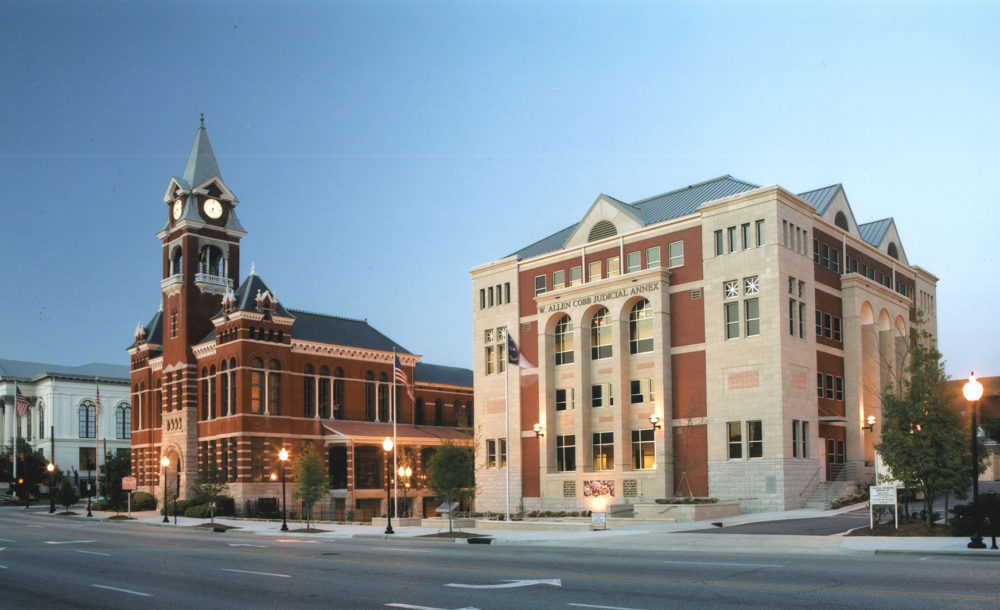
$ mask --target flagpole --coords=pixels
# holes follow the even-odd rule
[[[17,411],[17,399],[19,391],[17,383],[15,381],[14,410],[14,425],[15,431],[14,440],[14,444],[12,452],[13,464],[13,480],[17,482],[18,440],[20,418]]]
[[[397,359],[395,347],[393,347],[393,380],[391,396],[391,414],[393,429],[393,483],[394,505],[394,513],[399,519],[398,506],[398,480],[396,475],[397,471],[397,459],[398,449],[397,444],[396,412],[397,408],[396,399],[396,363]]]
[[[505,405],[505,438],[504,442],[506,450],[506,490],[505,494],[506,500],[506,521],[510,522],[510,461],[509,457],[510,447],[509,422],[509,367],[510,361],[509,347],[510,343],[509,328],[505,323],[504,353],[505,381],[504,385]]]
[[[95,462],[94,466],[95,478],[95,483],[94,498],[99,497],[100,489],[99,483],[100,479],[100,470],[99,465],[100,447],[98,430],[98,426],[100,415],[101,405],[99,389],[99,378],[95,377],[96,392],[95,417]]]

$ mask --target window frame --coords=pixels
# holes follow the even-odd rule
[[[594,432],[592,437],[593,471],[598,472],[613,471],[615,467],[614,444],[614,432]]]

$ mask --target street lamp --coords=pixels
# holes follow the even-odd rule
[[[163,514],[164,512],[163,523],[169,524],[167,505],[167,469],[170,464],[170,460],[165,454],[161,459],[160,463],[163,468]]]
[[[408,466],[404,467],[400,466],[397,472],[400,477],[404,479],[404,504],[407,506],[406,515],[411,516],[408,500],[408,490],[410,487],[410,478],[412,475],[412,469]]]
[[[966,399],[970,403],[971,413],[972,474],[973,490],[973,502],[974,524],[973,533],[967,546],[969,548],[987,548],[981,535],[981,518],[978,493],[979,465],[977,429],[977,414],[979,401],[983,393],[983,386],[976,379],[973,371],[970,375],[969,381],[963,386],[963,393]]]
[[[653,425],[654,429],[658,429],[661,428],[660,418],[657,414],[653,413],[648,418],[651,425]]]
[[[87,483],[88,489],[87,517],[92,517],[91,504],[91,498],[93,491],[93,486],[90,480],[90,470],[97,465],[93,464],[88,458],[87,464],[88,474],[88,479]]]
[[[872,431],[874,426],[877,420],[876,416],[872,415],[866,416],[865,422],[867,425],[862,427],[863,431],[864,430]]]
[[[536,437],[537,438],[544,435],[543,431],[543,427],[539,423],[535,423],[532,427],[533,432],[535,433]]]
[[[279,458],[281,462],[282,501],[283,522],[280,531],[288,531],[286,516],[286,496],[285,492],[286,488],[285,478],[286,462],[289,456],[287,449],[282,448],[279,453]]]
[[[387,518],[387,526],[384,534],[394,534],[391,524],[391,508],[390,482],[388,460],[389,452],[393,450],[393,441],[390,437],[386,437],[383,442],[382,446],[386,454],[386,480],[387,502],[387,508],[386,512]]]
[[[53,475],[55,468],[55,463],[49,462],[46,467],[49,474],[49,485],[50,507],[50,514],[55,513],[55,501],[53,485]]]

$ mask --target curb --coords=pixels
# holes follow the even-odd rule
[[[874,555],[904,555],[957,557],[990,560],[1000,560],[1000,552],[995,553],[991,553],[973,550],[966,551],[958,550],[922,550],[914,549],[910,550],[902,549],[874,549]]]

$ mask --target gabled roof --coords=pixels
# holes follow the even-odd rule
[[[130,377],[130,366],[101,363],[93,363],[77,366],[69,366],[14,360],[0,359],[0,379],[29,381],[51,376],[70,379],[91,381],[98,377],[101,381],[128,383]]]
[[[266,284],[256,273],[252,271],[236,291],[235,296],[234,310],[239,311],[245,311],[257,313],[261,312],[257,305],[257,299],[258,295],[270,294],[274,298],[274,293],[270,290]],[[279,301],[275,298],[273,314],[282,317],[296,317],[289,314]],[[222,315],[221,310],[218,315]]]
[[[648,225],[695,213],[702,204],[759,188],[757,185],[727,175],[645,199],[630,204],[621,204],[636,209],[644,224]],[[570,226],[512,254],[521,259],[526,259],[563,248],[570,237],[574,234],[580,223]]]
[[[412,353],[371,326],[365,321],[314,313],[291,309],[295,319],[292,328],[292,336],[298,340],[383,351],[394,351],[405,354]]]
[[[834,198],[838,191],[843,189],[840,183],[799,194],[797,195],[815,208],[818,215],[822,215],[826,212],[827,207]]]
[[[473,371],[465,368],[447,366],[430,364],[421,362],[417,362],[415,366],[414,375],[416,382],[422,383],[473,387]]]
[[[143,343],[148,343],[158,345],[162,343],[162,323],[163,313],[162,308],[157,311],[149,322],[144,326],[145,336]],[[140,342],[136,341],[130,347],[135,347]]]
[[[888,218],[858,225],[861,238],[866,242],[874,247],[878,248],[892,223],[892,218]]]

